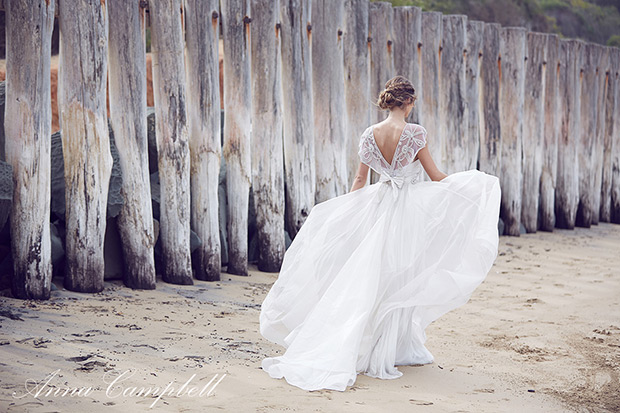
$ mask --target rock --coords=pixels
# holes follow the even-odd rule
[[[10,245],[0,245],[0,290],[11,289],[11,285],[13,273],[13,264]]]
[[[11,236],[10,225],[8,221],[7,219],[7,221],[0,231],[0,245],[6,246],[10,248],[11,244]]]
[[[256,210],[252,188],[251,186],[249,191],[248,216],[248,262],[253,263],[257,262],[259,258],[258,247],[258,238],[257,229]]]
[[[56,277],[64,277],[65,273],[65,249],[66,229],[63,221],[57,218],[51,225],[50,230],[52,253],[52,280]],[[60,247],[56,244],[60,241]]]
[[[64,161],[62,147],[62,140],[60,131],[51,135],[51,210],[55,217],[64,221],[66,208],[65,197]],[[117,216],[123,203],[123,199],[121,195],[122,175],[118,154],[118,151],[114,142],[114,135],[109,125],[110,139],[110,148],[113,159],[113,163],[108,193],[107,214],[107,218],[113,218]]]
[[[59,221],[56,221],[56,223],[50,223],[51,254],[51,258],[53,267],[54,267],[60,264],[61,260],[64,260],[65,252],[63,241],[61,238],[60,233],[57,227]]]
[[[13,197],[13,177],[12,166],[4,161],[0,161],[0,229],[2,229],[6,224],[11,210]]]
[[[158,241],[160,225],[158,220],[157,219],[153,219],[153,231],[154,241],[155,243]]]
[[[228,262],[227,227],[227,209],[226,186],[226,180],[225,161],[222,156],[219,178],[218,194],[219,216],[219,224],[220,242],[222,266],[226,265]]]
[[[256,232],[255,232],[250,240],[248,244],[248,262],[251,263],[257,263],[259,258],[258,245],[258,236]]]
[[[121,192],[122,182],[122,174],[118,150],[115,143],[114,134],[110,124],[109,125],[110,149],[113,160],[113,165],[110,178],[107,207],[107,218],[113,218],[117,217],[124,202]]]
[[[0,84],[0,161],[6,161],[5,145],[4,126],[5,103],[6,95],[6,88],[5,90],[6,84],[3,80]]]
[[[527,231],[526,230],[523,224],[524,223],[520,223],[519,232],[521,234],[526,234]]]
[[[498,223],[498,231],[500,236],[505,234],[504,233],[505,226],[502,218],[499,218]]]
[[[287,230],[284,231],[285,245],[285,249],[288,249],[292,242],[292,240]]]
[[[148,149],[149,169],[149,173],[152,174],[158,171],[158,156],[156,140],[155,110],[155,107],[147,107],[147,133]]]
[[[192,253],[198,248],[202,245],[202,241],[200,238],[197,233],[196,233],[192,230],[190,230],[190,253]]]
[[[161,194],[158,171],[150,175],[150,183],[152,203],[153,218],[159,221],[160,217],[160,200]]]
[[[108,218],[106,224],[106,229],[104,241],[104,280],[120,279],[124,279],[124,260],[122,244],[116,218]]]
[[[52,219],[57,218],[64,221],[65,217],[65,191],[64,168],[64,161],[63,157],[61,135],[59,131],[51,135],[51,212],[53,216]]]

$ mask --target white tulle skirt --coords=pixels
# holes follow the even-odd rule
[[[396,188],[389,183],[377,183],[316,205],[286,252],[280,274],[260,307],[260,332],[265,338],[286,348],[284,355],[263,359],[262,368],[273,378],[285,378],[287,382],[304,390],[332,389],[342,391],[354,384],[358,373],[383,379],[395,379],[403,374],[394,366],[432,363],[433,357],[425,346],[425,328],[443,314],[464,304],[487,275],[497,255],[499,209],[501,196],[498,178],[476,170],[454,173],[440,182],[420,182]]]

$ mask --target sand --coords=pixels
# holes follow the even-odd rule
[[[59,289],[45,302],[10,299],[6,290],[0,300],[0,411],[65,412],[167,411],[172,412],[203,411],[267,412],[276,411],[320,412],[507,412],[620,411],[620,225],[602,223],[589,229],[564,230],[500,238],[500,252],[493,269],[468,303],[446,315],[427,328],[427,346],[437,361],[427,366],[398,366],[404,375],[396,380],[382,380],[358,374],[356,383],[344,392],[328,390],[308,392],[268,376],[260,367],[262,358],[283,353],[282,348],[263,339],[259,332],[259,306],[278,274],[258,272],[254,267],[249,277],[222,274],[221,282],[196,282],[191,286],[178,286],[159,281],[155,291],[134,291],[117,282],[106,282],[106,290],[97,294],[82,294],[63,290],[61,280],[54,280]]]

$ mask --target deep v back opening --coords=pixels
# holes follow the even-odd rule
[[[406,123],[401,132],[396,146],[392,156],[391,158],[391,162],[388,162],[383,153],[379,147],[374,134],[374,126],[376,125],[372,125],[371,129],[371,133],[373,141],[383,160],[389,166],[391,170],[392,166],[392,162],[394,162],[394,158],[396,155],[400,145],[403,136],[408,125],[408,123]]]

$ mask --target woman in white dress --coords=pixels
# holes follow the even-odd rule
[[[433,357],[425,346],[425,328],[443,314],[466,303],[473,292],[485,278],[497,257],[499,208],[501,196],[498,178],[474,169],[446,175],[435,166],[428,149],[427,134],[423,126],[405,121],[416,100],[414,87],[403,76],[388,80],[377,104],[390,112],[385,120],[369,127],[362,134],[359,145],[360,164],[351,192],[315,205],[285,255],[280,273],[261,306],[260,331],[265,338],[286,348],[284,355],[264,359],[261,366],[272,378],[284,378],[290,384],[305,390],[332,389],[342,391],[354,384],[358,373],[382,379],[394,379],[403,375],[395,366],[433,363]],[[381,174],[379,182],[365,187],[369,167]],[[432,181],[422,180],[422,167]]]

